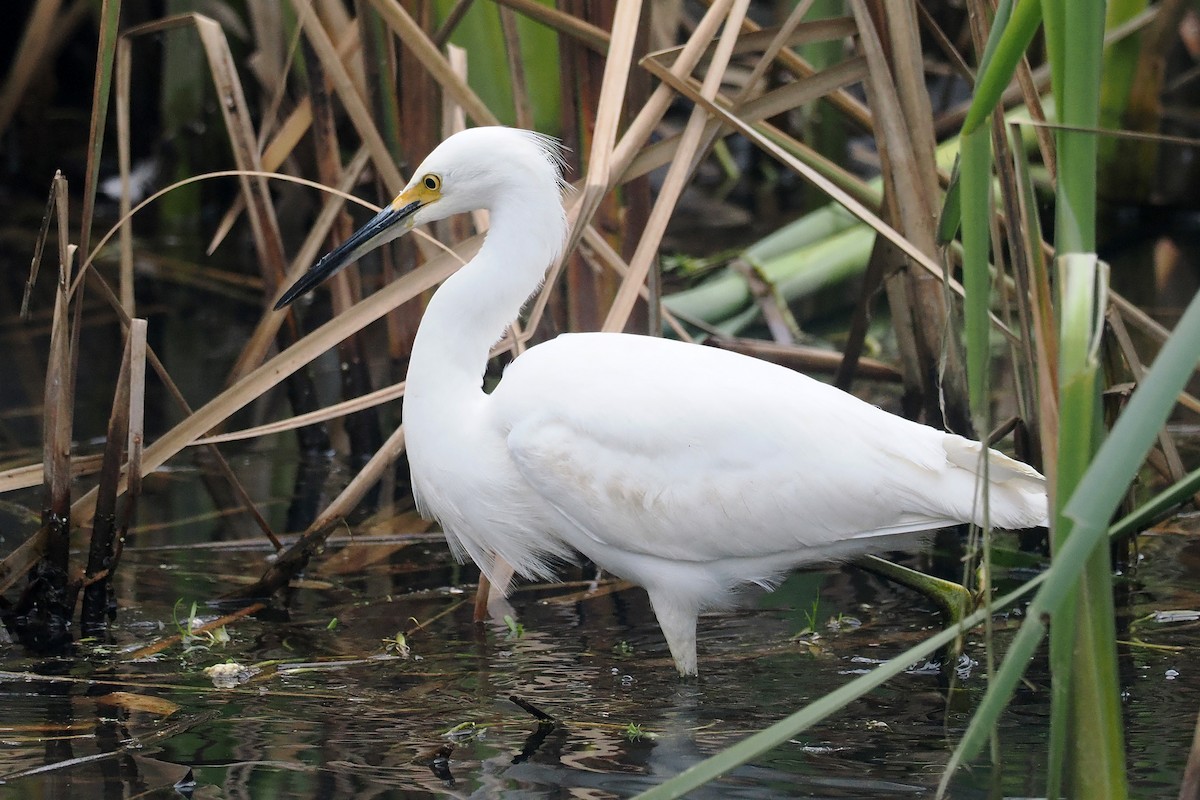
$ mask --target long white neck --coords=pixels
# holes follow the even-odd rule
[[[565,234],[565,218],[556,185],[509,193],[490,210],[490,229],[476,257],[445,281],[427,305],[415,339],[408,370],[406,393],[410,402],[451,403],[482,395],[482,378],[492,346],[502,337],[507,326],[517,318],[525,301],[541,284],[548,266],[560,253]]]

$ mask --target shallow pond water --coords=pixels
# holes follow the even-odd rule
[[[743,608],[701,618],[699,680],[678,680],[644,593],[579,568],[566,570],[567,585],[522,587],[513,597],[514,623],[472,623],[475,571],[454,563],[436,532],[373,534],[365,529],[338,537],[285,601],[227,624],[228,641],[196,640],[188,651],[178,642],[151,656],[135,652],[177,632],[197,599],[197,616],[208,621],[236,608],[203,605],[259,571],[268,551],[256,542],[223,542],[149,525],[127,548],[118,589],[121,610],[106,641],[81,641],[74,654],[37,658],[11,643],[0,648],[0,797],[172,797],[178,788],[199,798],[454,797],[630,797],[788,714],[919,641],[941,625],[928,601],[849,566],[795,574],[773,594],[746,598]],[[694,797],[892,798],[932,796],[944,762],[986,685],[981,635],[971,635],[950,689],[943,673],[925,663]],[[1192,531],[1143,536],[1142,561],[1119,590],[1121,665],[1131,776],[1137,797],[1174,797],[1184,765],[1200,696],[1200,671],[1193,666],[1198,622],[1186,615],[1150,618],[1151,613],[1200,609],[1200,547]],[[1042,790],[1048,694],[1044,663],[1038,662],[1005,717],[1000,739],[1007,764],[995,771],[983,760],[954,780],[953,798],[1037,796]],[[203,668],[232,661],[250,669],[218,689]],[[996,615],[997,642],[1004,647],[1020,612]],[[820,636],[795,636],[814,621]]]

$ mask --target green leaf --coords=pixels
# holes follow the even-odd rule
[[[1019,0],[1006,20],[998,9],[976,80],[974,99],[962,126],[963,134],[970,133],[982,125],[998,104],[1004,91],[1011,81],[1020,60],[1029,46],[1038,29],[1042,12],[1040,0]]]

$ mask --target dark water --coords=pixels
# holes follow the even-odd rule
[[[941,626],[926,600],[850,567],[794,575],[774,594],[748,599],[747,607],[700,620],[701,678],[679,681],[642,591],[602,581],[589,593],[590,571],[567,571],[574,585],[522,588],[512,599],[521,627],[471,623],[474,571],[453,563],[438,535],[362,531],[339,537],[285,602],[226,626],[230,640],[187,651],[178,643],[156,655],[135,660],[133,651],[177,631],[173,616],[186,617],[192,602],[218,596],[260,570],[268,551],[256,543],[212,543],[220,520],[202,517],[186,525],[149,525],[135,536],[119,574],[120,613],[108,641],[82,641],[73,657],[33,658],[13,643],[0,648],[0,798],[176,797],[175,784],[191,770],[194,797],[629,797],[808,703],[910,646]],[[935,669],[914,669],[819,725],[695,795],[699,797],[885,798],[931,796],[945,761],[986,684],[983,667],[968,660],[961,665],[953,691]],[[1193,519],[1181,531],[1143,537],[1141,565],[1120,583],[1121,666],[1131,779],[1138,797],[1174,797],[1200,702],[1200,673],[1194,656],[1200,621],[1148,619],[1155,612],[1200,609],[1199,551]],[[1044,663],[1033,665],[1000,730],[1005,766],[995,771],[983,760],[954,780],[954,798],[1040,795],[1049,699]],[[253,672],[231,688],[217,688],[202,669],[230,660]],[[179,487],[163,480],[158,499],[177,518]],[[998,642],[1004,646],[1020,614],[997,616]],[[985,661],[979,635],[967,640],[967,659]],[[545,724],[511,700],[513,695],[553,718]],[[196,614],[208,620],[232,609],[201,605]],[[793,638],[815,620],[821,637]],[[394,644],[403,631],[406,654]]]

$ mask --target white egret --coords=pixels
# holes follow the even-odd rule
[[[725,604],[736,587],[749,583],[768,585],[799,564],[841,559],[889,546],[888,536],[982,519],[978,490],[981,444],[897,417],[828,385],[785,368],[735,353],[637,334],[571,333],[531,348],[511,364],[493,393],[484,393],[481,382],[491,348],[543,280],[547,267],[561,255],[566,229],[558,148],[554,140],[527,131],[484,126],[454,134],[431,152],[393,202],[298,281],[275,306],[281,308],[367,251],[421,224],[479,208],[490,211],[490,230],[476,257],[443,283],[428,304],[415,339],[408,370],[404,420],[414,494],[421,513],[439,521],[456,556],[469,555],[492,580],[497,556],[526,578],[550,578],[555,563],[577,551],[608,571],[645,588],[680,674],[696,674],[696,620],[701,611]],[[1025,464],[989,450],[990,521],[999,528],[1022,528],[1046,524],[1047,503],[1043,476]]]

